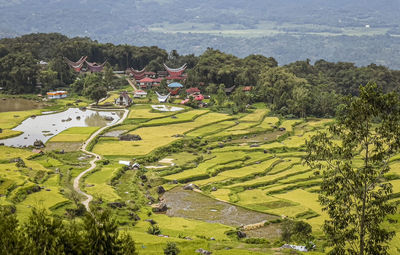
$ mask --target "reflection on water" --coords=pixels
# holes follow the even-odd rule
[[[0,112],[17,111],[21,111],[34,109],[38,109],[44,106],[42,105],[44,104],[31,100],[30,100],[19,98],[4,98],[0,100]]]
[[[45,142],[52,137],[69,128],[74,127],[80,127],[97,126],[101,127],[107,125],[111,125],[117,122],[122,116],[123,112],[110,112],[104,111],[82,110],[75,108],[71,108],[63,112],[52,114],[38,116],[34,118],[29,118],[22,122],[20,125],[13,129],[14,130],[24,132],[19,136],[3,140],[0,140],[0,143],[3,143],[8,146],[16,146],[16,147],[33,145],[34,141],[38,139]]]

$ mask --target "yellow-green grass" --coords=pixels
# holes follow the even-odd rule
[[[90,136],[92,134],[100,128],[98,127],[72,127],[68,129],[67,129],[55,136],[50,139],[49,142],[83,142],[87,140]]]
[[[214,224],[196,220],[186,219],[178,217],[171,217],[161,214],[154,214],[150,217],[157,222],[161,230],[163,235],[167,235],[171,237],[178,237],[180,234],[184,236],[188,236],[192,238],[196,238],[196,235],[203,236],[207,237],[208,240],[212,237],[218,240],[228,240],[228,238],[225,234],[226,231],[234,229],[235,228],[227,226],[220,224]],[[132,230],[134,230],[142,232],[146,232],[150,224],[145,221],[139,221]],[[148,243],[147,237],[146,239],[137,238],[134,242],[143,243]],[[149,237],[151,235],[147,234]]]
[[[48,158],[36,161],[39,162],[43,167],[47,168],[51,167],[55,167],[63,165],[63,163],[56,159],[48,157]]]
[[[120,199],[120,197],[115,191],[113,187],[108,184],[113,176],[120,166],[118,165],[109,165],[101,168],[101,170],[97,171],[89,175],[85,180],[85,182],[88,186],[84,188],[87,192],[97,197],[101,197],[107,201],[114,201]],[[88,187],[93,184],[95,186]]]
[[[306,166],[298,165],[291,166],[289,170],[281,171],[294,163],[290,162],[282,162],[276,165],[275,165],[270,174],[260,177],[247,181],[239,183],[234,184],[226,187],[229,188],[241,186],[249,186],[257,184],[260,184],[273,181],[279,179],[283,178],[286,176],[295,174],[301,171],[307,170],[308,169]],[[277,173],[275,174],[271,174],[272,173]]]
[[[198,157],[198,155],[194,155],[191,153],[185,152],[181,152],[179,153],[170,155],[166,158],[170,158],[174,160],[172,162],[177,165],[183,165],[188,163],[194,160],[195,160],[196,157]]]
[[[269,110],[265,109],[256,109],[256,110],[240,119],[240,121],[244,121],[257,122],[261,121],[262,118],[267,114],[268,114]]]
[[[305,191],[301,189],[297,189],[282,194],[278,194],[274,195],[275,197],[292,201],[303,205],[321,215],[324,215],[320,204],[318,201],[318,194]]]
[[[315,177],[314,176],[313,172],[310,168],[310,171],[300,174],[295,175],[288,177],[283,180],[279,181],[281,183],[285,183],[283,184],[295,182],[296,180],[298,181],[307,179]]]
[[[117,94],[110,94],[108,98],[100,103],[98,104],[101,105],[110,104],[114,104],[115,100],[121,95]]]
[[[265,212],[281,216],[285,216],[293,218],[297,215],[301,213],[305,213],[305,212],[309,211],[308,207],[307,207],[303,205],[296,205],[292,206],[287,206],[278,208],[270,209],[265,209],[264,212]]]
[[[400,180],[391,180],[390,182],[393,186],[393,193],[400,193]]]
[[[0,146],[0,159],[10,159],[19,157],[25,159],[23,158],[27,158],[30,156],[35,154],[30,150],[26,149],[13,148],[4,146]]]
[[[199,186],[203,186],[203,185],[219,182],[227,179],[229,178],[224,176],[218,175],[217,176],[209,178],[203,180],[195,181],[194,183]]]
[[[229,200],[229,195],[231,192],[231,190],[229,189],[218,189],[218,190],[211,192],[211,195],[215,198],[219,200],[220,200],[224,201],[229,202],[230,198]]]
[[[274,126],[279,122],[279,118],[275,117],[267,117],[262,121],[263,122],[255,127],[264,130],[269,130],[273,128],[273,126]]]
[[[244,206],[252,204],[256,204],[272,202],[278,201],[280,200],[275,197],[267,195],[266,194],[263,190],[259,189],[254,189],[250,190],[246,190],[237,194],[239,198],[239,204]]]
[[[293,120],[287,120],[283,121],[281,125],[279,126],[284,128],[287,129],[285,130],[289,132],[293,131],[293,126],[295,126],[297,124],[302,122],[302,120],[295,119]]]
[[[178,113],[176,112],[162,112],[151,109],[153,108],[149,105],[135,105],[131,107],[130,112],[128,116],[128,118],[132,119],[133,118],[141,118],[148,119],[164,117]]]
[[[0,128],[5,129],[10,129],[15,127],[21,123],[24,120],[29,117],[33,115],[37,115],[41,114],[41,110],[29,110],[25,111],[5,112],[0,112]]]
[[[208,174],[208,170],[219,165],[222,165],[228,163],[233,160],[243,158],[245,157],[245,153],[229,152],[225,153],[220,153],[215,155],[215,157],[202,163],[197,167],[192,169],[186,170],[182,172],[164,177],[165,179],[170,180],[180,180],[185,179],[191,177],[207,174]]]
[[[256,124],[253,122],[242,122],[238,124],[215,134],[214,134],[209,137],[217,137],[233,135],[239,135],[248,133],[252,131],[251,128]]]
[[[195,118],[199,116],[208,112],[208,110],[191,110],[193,111],[182,112],[184,113],[179,113],[174,116],[177,118],[170,118],[172,117],[156,119],[147,122],[142,125],[148,126],[165,125],[166,125],[174,123],[186,122],[191,121]]]
[[[59,193],[58,179],[57,181],[58,176],[55,175],[49,178],[43,185],[46,189],[50,189],[50,191],[42,190],[38,192],[34,193],[28,195],[26,199],[16,205],[17,211],[17,216],[22,220],[26,219],[30,212],[32,207],[36,207],[43,208],[49,211],[49,208],[63,202],[68,201],[63,195]]]
[[[16,166],[15,163],[10,163],[6,164],[0,164],[0,177],[4,182],[0,184],[0,194],[6,194],[9,187],[13,185],[21,186],[22,185],[26,182],[27,178],[27,177],[21,174],[21,173]]]
[[[3,129],[1,134],[0,132],[0,139],[4,139],[14,137],[19,135],[23,133],[24,132],[18,131],[17,131],[9,129]]]
[[[306,207],[319,214],[321,216],[307,220],[309,223],[319,228],[323,224],[324,220],[328,218],[328,217],[325,211],[324,213],[320,204],[318,201],[318,194],[308,192],[301,189],[295,189],[297,190],[290,191],[283,194],[279,194],[275,195],[277,197],[282,199],[286,199],[302,205]]]
[[[303,168],[300,164],[300,168],[298,165],[294,165],[292,164],[299,163],[301,159],[299,158],[293,157],[291,158],[285,158],[283,159],[284,161],[280,163],[273,167],[269,173],[269,175],[274,175],[278,173],[287,168],[294,169],[292,168],[299,169],[303,169]]]
[[[395,162],[391,164],[390,165],[390,173],[391,173],[395,174],[400,175],[400,162]]]
[[[266,171],[269,167],[279,159],[270,159],[259,164],[255,164],[237,169],[225,171],[219,174],[223,176],[231,178],[237,178],[259,173]]]
[[[197,137],[198,136],[205,136],[222,131],[235,125],[235,122],[233,121],[224,121],[222,122],[210,125],[208,125],[190,132],[186,134],[189,136]]]
[[[141,136],[142,140],[140,141],[116,141],[118,140],[101,141],[94,146],[93,152],[103,155],[146,155],[155,149],[169,144],[180,138],[172,136],[179,134],[179,136],[189,131],[207,124],[221,121],[230,118],[227,114],[209,113],[199,117],[194,121],[184,123],[174,124],[164,126],[146,127],[140,128],[131,132],[131,134],[136,134]]]
[[[124,130],[129,131],[127,130],[132,130],[138,127],[138,124],[125,124],[123,125],[119,125],[114,127],[108,130],[111,131],[120,130]]]
[[[323,127],[328,124],[333,122],[335,120],[331,119],[317,119],[319,120],[308,121],[307,124],[308,125],[312,127]]]
[[[306,140],[304,137],[295,136],[291,136],[287,138],[281,143],[286,147],[290,147],[291,148],[296,147],[300,147],[304,145]]]

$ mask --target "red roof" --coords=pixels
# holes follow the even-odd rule
[[[156,73],[154,72],[144,72],[145,75],[156,75]]]
[[[189,102],[189,99],[186,99],[182,101],[181,100],[180,104],[185,104]]]
[[[181,80],[186,79],[186,77],[174,76],[169,76],[165,78],[168,80]]]
[[[153,82],[160,83],[162,83],[160,82],[164,79],[162,78],[156,78],[158,79],[154,79]]]
[[[204,100],[204,96],[202,95],[198,95],[194,98],[196,101],[200,101]]]
[[[185,91],[190,94],[197,93],[201,92],[200,91],[198,88],[194,87],[190,88]]]
[[[252,90],[252,86],[245,86],[243,89],[243,91],[251,91]]]
[[[150,78],[146,77],[146,78],[140,80],[139,82],[142,83],[152,83],[154,80]]]

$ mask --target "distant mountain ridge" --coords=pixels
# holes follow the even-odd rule
[[[116,1],[104,0],[0,0],[0,37],[12,37],[23,34],[41,32],[57,32],[71,36],[86,36],[105,42],[164,46],[168,50],[176,49],[183,53],[202,52],[208,47],[214,47],[238,55],[243,55],[260,52],[275,54],[275,50],[263,50],[263,41],[258,39],[258,44],[251,43],[252,49],[244,47],[249,35],[260,33],[257,38],[266,37],[265,41],[281,39],[276,34],[291,36],[294,42],[300,38],[317,39],[329,52],[341,50],[326,45],[326,41],[338,41],[327,36],[345,35],[356,36],[351,41],[358,45],[362,38],[358,35],[370,35],[376,45],[386,45],[396,47],[397,37],[400,33],[400,23],[398,17],[400,10],[400,0],[362,0],[352,1],[338,0],[334,1],[320,0],[203,0],[120,0]],[[360,64],[375,62],[390,65],[394,68],[400,68],[400,64],[393,65],[389,59],[382,59],[369,55],[370,49],[364,49],[357,54],[365,54],[365,61],[353,60]],[[316,51],[310,58],[327,58],[335,55]],[[283,59],[296,60],[296,56],[290,48]],[[298,47],[298,51],[313,51],[314,45],[303,45],[304,49]],[[339,61],[344,59],[332,57],[330,61]],[[193,44],[194,39],[198,39],[199,43]],[[337,55],[350,55],[345,52]],[[283,55],[282,49],[277,55]],[[348,49],[357,50],[356,46]],[[288,43],[282,41],[282,46]],[[392,36],[388,39],[385,34]],[[245,48],[246,53],[240,49]]]

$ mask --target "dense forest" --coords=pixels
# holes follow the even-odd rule
[[[94,74],[77,79],[79,75],[72,71],[64,61],[63,56],[75,61],[82,56],[88,56],[89,61],[101,63],[107,60],[109,65],[106,71],[110,77],[110,70],[125,70],[131,67],[137,69],[145,68],[149,71],[157,71],[164,70],[163,63],[175,67],[188,63],[186,87],[199,87],[205,95],[213,95],[209,104],[217,110],[234,112],[245,111],[245,106],[250,103],[261,102],[269,104],[274,111],[285,116],[292,115],[301,117],[310,116],[334,116],[337,106],[341,103],[344,96],[357,95],[359,86],[372,82],[377,83],[385,92],[398,90],[400,82],[400,71],[387,69],[387,67],[373,64],[363,67],[357,67],[354,63],[342,62],[335,63],[319,60],[312,64],[310,60],[299,61],[282,66],[272,57],[267,57],[260,55],[251,55],[241,58],[209,48],[201,56],[189,55],[181,55],[176,51],[168,52],[157,47],[140,47],[125,45],[102,44],[87,38],[69,38],[60,34],[31,34],[11,39],[0,39],[0,86],[5,93],[16,94],[45,92],[51,89],[66,88],[78,94],[84,94],[83,85],[86,81],[98,84],[102,79],[96,78]],[[246,93],[242,91],[241,86],[252,86],[252,90]],[[226,94],[224,88],[236,88],[232,94]],[[44,68],[39,65],[40,60],[50,63]],[[109,84],[113,79],[105,77]]]

